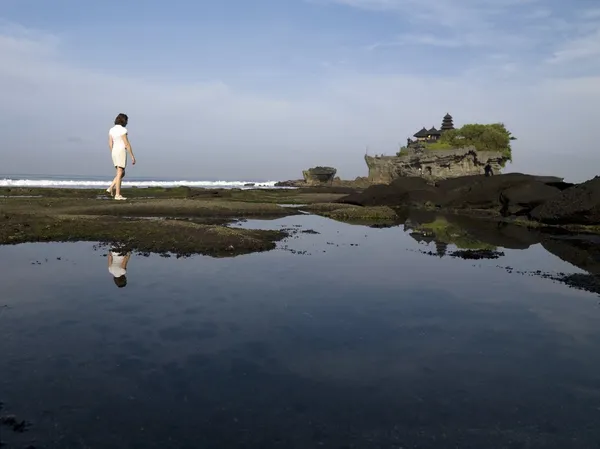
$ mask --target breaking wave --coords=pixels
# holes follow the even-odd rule
[[[124,180],[122,184],[125,187],[136,187],[140,188],[155,187],[164,187],[164,188],[185,186],[190,187],[213,188],[275,188],[276,181],[257,182],[249,181],[185,181],[187,180],[175,181],[141,180]],[[0,187],[25,187],[68,188],[105,188],[112,180],[74,180],[64,179],[58,180],[54,179],[12,179],[6,178],[0,180]]]

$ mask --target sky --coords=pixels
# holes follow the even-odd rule
[[[138,161],[130,176],[156,176],[181,179],[274,180],[301,178],[301,170],[318,165],[334,166],[344,179],[367,175],[364,153],[393,155],[419,128],[440,126],[443,115],[451,113],[456,127],[466,123],[504,123],[518,140],[513,143],[513,162],[505,170],[559,176],[576,183],[600,174],[600,149],[597,144],[600,103],[600,3],[596,0],[285,0],[178,0],[162,1],[0,0],[0,173],[86,175],[113,175],[107,134],[118,112],[129,114],[129,137]]]

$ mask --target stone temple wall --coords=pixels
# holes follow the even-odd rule
[[[369,170],[368,178],[370,182],[378,184],[387,184],[399,177],[421,177],[432,180],[438,180],[471,175],[484,174],[484,168],[489,162],[495,174],[500,174],[501,164],[507,159],[499,152],[479,152],[472,147],[462,148],[463,149],[446,150],[407,149],[399,156],[365,156],[365,160]]]

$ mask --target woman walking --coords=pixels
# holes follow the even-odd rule
[[[113,164],[116,169],[116,175],[108,189],[106,190],[112,197],[114,188],[115,191],[114,196],[115,200],[127,200],[121,194],[121,184],[125,173],[125,169],[127,161],[127,152],[129,152],[133,166],[136,162],[130,143],[128,139],[126,126],[128,122],[128,115],[121,113],[115,118],[114,125],[109,131],[109,150],[110,148]]]

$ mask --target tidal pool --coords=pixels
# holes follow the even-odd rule
[[[131,254],[123,272],[109,265],[108,248],[85,243],[0,246],[0,396],[3,415],[26,421],[25,432],[16,432],[7,422],[0,426],[0,435],[7,448],[322,448],[591,448],[600,445],[600,297],[529,273],[533,272],[584,273],[584,269],[563,260],[534,239],[522,249],[508,249],[440,226],[419,224],[382,228],[343,224],[309,214],[268,221],[249,221],[231,226],[295,230],[275,251],[228,258],[193,257],[180,259]],[[449,256],[456,245],[470,250],[480,245],[503,254],[496,259],[465,260]]]

